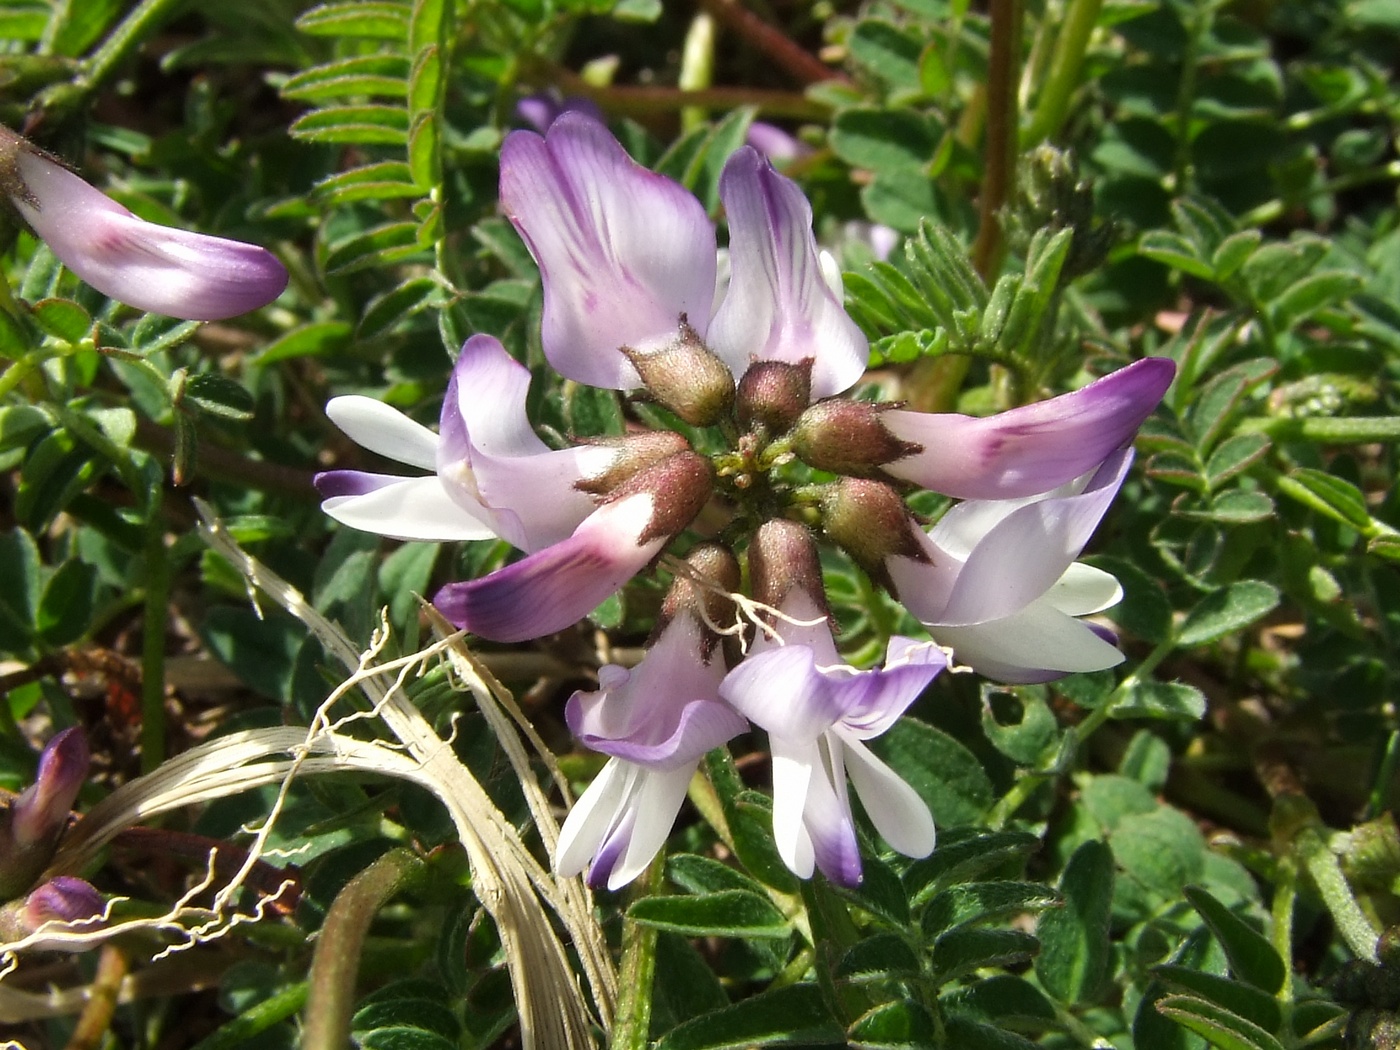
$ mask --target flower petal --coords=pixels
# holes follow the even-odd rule
[[[691,763],[679,768],[663,771],[646,770],[641,773],[634,795],[633,807],[635,814],[629,841],[619,860],[609,873],[606,882],[608,890],[616,890],[630,882],[643,872],[656,854],[664,845],[686,796],[686,792],[696,767]]]
[[[858,885],[862,878],[862,869],[854,822],[847,793],[842,743],[832,734],[824,734],[819,740],[818,747],[824,749],[826,761],[817,766],[810,783],[804,806],[803,823],[812,841],[816,865],[831,882],[848,887]]]
[[[24,219],[73,273],[103,294],[141,309],[192,320],[221,320],[264,306],[281,294],[288,281],[287,271],[271,252],[251,244],[176,229],[141,220],[125,208],[56,163],[22,145],[12,153],[25,191],[11,197]]]
[[[820,758],[815,740],[791,741],[773,737],[771,744],[773,793],[773,828],[777,849],[786,866],[801,878],[808,878],[813,874],[815,861],[812,843],[804,825],[803,818],[809,786]]]
[[[943,625],[964,625],[980,623],[1008,616],[1039,598],[1061,578],[1089,540],[1120,487],[1133,457],[1130,449],[1109,457],[1082,494],[1044,499],[1021,506],[994,526],[975,546],[958,573],[946,606],[928,622]]]
[[[714,231],[700,203],[680,185],[635,163],[601,123],[582,115],[565,113],[555,120],[544,137],[523,130],[509,135],[502,146],[500,188],[501,205],[520,233],[540,267],[544,291],[542,343],[549,361],[564,377],[602,388],[633,389],[641,381],[618,347],[649,350],[676,337],[682,315],[703,336],[713,300],[716,279]]]
[[[1148,358],[1132,364],[1077,391],[985,418],[895,410],[882,414],[881,421],[896,438],[922,446],[922,451],[885,465],[886,473],[936,491],[962,499],[1006,499],[1042,493],[1094,468],[1114,450],[1127,443],[1164,394],[1175,374],[1175,364],[1167,358]]]
[[[325,407],[330,420],[357,444],[384,457],[429,471],[437,469],[439,437],[426,427],[381,401],[361,395],[349,395],[333,398]]]
[[[1123,598],[1123,590],[1118,580],[1110,573],[1085,564],[1076,562],[1070,565],[1062,577],[1047,592],[1044,599],[1060,611],[1072,616],[1083,616],[1100,612],[1117,604]]]
[[[884,667],[866,670],[848,678],[832,680],[831,687],[843,712],[838,726],[843,738],[870,739],[887,731],[946,665],[946,654],[933,645],[895,636],[891,638]],[[902,654],[902,659],[895,661],[896,653]]]
[[[322,511],[346,526],[398,539],[437,542],[490,539],[498,535],[493,516],[487,508],[470,509],[462,500],[453,498],[436,475],[424,477],[397,477],[361,474],[364,479],[382,478],[387,483],[369,488],[358,494],[348,494],[344,490],[328,489],[335,492],[322,502]],[[358,472],[329,472],[332,478]],[[319,475],[318,483],[328,475]]]
[[[449,621],[482,637],[501,642],[522,641],[553,633],[576,623],[618,590],[660,552],[671,536],[663,534],[642,542],[652,523],[656,500],[652,493],[642,492],[603,506],[586,519],[570,537],[480,579],[445,585],[434,598],[434,603]]]
[[[828,397],[847,389],[862,376],[869,358],[868,340],[847,314],[826,282],[812,230],[811,206],[795,183],[778,173],[750,146],[732,154],[721,177],[720,192],[729,218],[731,279],[728,292],[709,328],[708,344],[740,376],[754,360],[776,360],[794,364],[812,358],[812,398]]]
[[[866,812],[878,832],[893,849],[906,856],[920,858],[931,854],[935,844],[935,825],[927,805],[915,790],[875,755],[861,742],[842,730],[836,730],[845,748],[846,770]]]
[[[597,852],[616,823],[629,786],[639,774],[638,768],[618,759],[610,759],[586,790],[575,802],[560,830],[554,865],[556,872],[566,877],[581,873]]]
[[[720,697],[755,724],[777,737],[788,739],[814,739],[837,721],[844,712],[829,678],[817,670],[813,650],[806,645],[789,644],[774,647],[748,656],[725,677],[719,688]]]
[[[1014,684],[1028,684],[1048,681],[1068,673],[1100,670],[1115,666],[1123,661],[1124,655],[1090,626],[1062,612],[1043,599],[1010,617],[972,626],[933,626],[931,631],[938,642],[952,647],[955,662],[968,665],[990,678]]]

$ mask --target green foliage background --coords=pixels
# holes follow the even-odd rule
[[[320,513],[309,478],[329,465],[372,466],[324,417],[330,395],[367,393],[433,424],[454,351],[472,332],[495,334],[535,372],[535,421],[546,438],[617,433],[634,405],[551,377],[538,344],[540,289],[535,264],[496,207],[497,152],[523,94],[589,95],[637,159],[680,180],[715,210],[719,169],[755,119],[780,122],[811,147],[785,168],[813,199],[818,235],[843,253],[849,310],[872,338],[872,393],[981,413],[1064,391],[1147,353],[1174,357],[1180,376],[1138,441],[1139,465],[1096,541],[1094,561],[1122,579],[1127,599],[1113,611],[1128,663],[1041,687],[1005,688],[946,674],[878,749],[926,797],[941,830],[937,852],[912,863],[868,836],[860,890],[797,882],[775,857],[757,740],[709,757],[666,860],[634,895],[599,895],[600,916],[622,953],[630,1018],[614,1045],[700,1050],[757,1045],[1182,1050],[1397,1046],[1400,948],[1378,933],[1400,921],[1400,841],[1395,828],[1400,541],[1394,442],[1400,434],[1399,4],[1392,0],[1051,0],[972,7],[966,0],[754,3],[747,22],[714,0],[719,46],[698,46],[697,7],[644,0],[247,0],[235,5],[113,0],[0,2],[0,115],[145,218],[267,245],[293,274],[288,292],[265,310],[219,325],[139,315],[80,284],[14,220],[3,227],[6,300],[0,313],[0,681],[0,780],[19,790],[52,729],[84,725],[98,757],[79,809],[200,740],[252,726],[306,722],[332,685],[321,649],[291,617],[250,607],[242,579],[193,533],[192,495],[208,501],[240,542],[366,643],[384,606],[398,652],[424,640],[417,594],[503,563],[504,543],[446,549],[338,530]],[[158,943],[123,943],[127,966],[149,984],[108,1016],[90,1046],[279,1048],[299,1045],[313,937],[350,878],[402,846],[425,863],[369,928],[350,1016],[358,1046],[416,1048],[516,1046],[500,944],[444,815],[419,789],[335,776],[296,785],[272,845],[295,847],[301,907],[198,949],[176,973],[147,962]],[[624,647],[644,639],[659,593],[643,580],[576,631],[515,652],[485,653],[580,785],[600,764],[568,741],[561,702],[597,668],[596,628]],[[132,908],[161,908],[202,873],[206,850],[267,812],[272,793],[256,789],[164,822],[160,850],[119,839],[89,878]],[[441,669],[411,687],[506,813],[524,828],[529,811],[484,721]],[[903,616],[851,565],[832,560],[830,592],[852,660],[874,659]],[[33,1016],[0,1000],[0,1023],[27,1047],[73,1046],[75,1009]],[[5,979],[80,988],[99,979],[93,955]],[[849,223],[892,226],[904,247],[880,262]]]

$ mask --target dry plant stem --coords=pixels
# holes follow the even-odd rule
[[[353,878],[337,895],[328,912],[315,948],[309,978],[310,989],[306,1005],[301,1044],[303,1050],[342,1050],[348,1045],[352,1015],[355,1003],[355,986],[364,942],[375,913],[396,894],[423,872],[423,863],[408,850],[400,848],[389,851]]]
[[[120,989],[129,969],[129,960],[124,951],[110,942],[102,948],[96,973],[88,989],[88,1001],[64,1050],[97,1050],[109,1028],[117,1006]]]
[[[548,74],[565,94],[589,97],[610,112],[621,115],[639,117],[671,114],[691,106],[720,111],[752,106],[766,115],[802,120],[825,120],[830,114],[830,108],[795,92],[731,87],[714,87],[693,91],[665,87],[623,86],[598,87],[587,83],[574,74],[561,68],[550,67]]]
[[[845,76],[827,66],[781,31],[745,8],[739,0],[701,0],[701,6],[733,31],[766,55],[776,65],[804,85],[809,85],[832,79],[846,81]]]

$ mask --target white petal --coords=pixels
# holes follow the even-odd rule
[[[953,648],[955,662],[969,665],[987,676],[1010,682],[1042,681],[1062,673],[1095,671],[1115,666],[1123,661],[1124,655],[1084,624],[1044,601],[1038,601],[1014,616],[974,626],[932,628],[935,641]]]
[[[926,804],[916,791],[851,734],[839,733],[846,750],[847,773],[867,813],[876,829],[889,845],[902,854],[912,857],[924,857],[932,852],[935,842],[935,828],[932,816]]]
[[[815,763],[820,760],[815,741],[799,744],[772,738],[773,826],[775,840],[780,856],[789,869],[802,878],[809,878],[814,870],[814,857],[812,844],[803,824],[803,815]]]
[[[557,873],[566,877],[579,874],[586,868],[620,814],[629,786],[639,773],[638,768],[615,758],[609,761],[574,805],[560,830],[554,866]]]
[[[645,770],[636,789],[636,821],[625,853],[609,875],[607,886],[612,891],[629,883],[643,871],[666,842],[686,794],[687,788],[694,773],[693,765],[665,771]]]
[[[438,438],[434,432],[377,399],[358,395],[348,395],[332,399],[326,406],[327,416],[349,437],[364,448],[391,459],[430,471],[436,471]]]
[[[1050,588],[1044,599],[1062,612],[1072,616],[1090,615],[1111,607],[1122,601],[1123,591],[1118,579],[1110,573],[1082,563],[1072,563],[1059,581]]]
[[[433,542],[492,539],[498,534],[489,522],[491,514],[482,507],[478,516],[447,493],[438,477],[434,476],[411,478],[357,496],[334,496],[322,502],[322,510],[334,519],[350,527],[403,540],[421,540]]]

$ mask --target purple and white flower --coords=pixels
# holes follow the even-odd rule
[[[0,899],[12,897],[27,889],[48,863],[69,820],[71,809],[86,778],[90,760],[89,748],[82,730],[73,726],[54,734],[41,753],[34,782],[14,799],[7,810],[0,814]]]
[[[15,134],[0,127],[0,186],[23,218],[68,269],[103,294],[144,310],[192,320],[221,320],[259,308],[277,298],[288,284],[287,271],[271,252],[251,244],[172,228],[142,220]]]
[[[617,889],[640,874],[665,842],[701,756],[749,728],[743,717],[719,699],[718,690],[727,669],[717,640],[695,612],[695,604],[707,600],[682,579],[674,585],[662,618],[666,621],[640,663],[630,670],[612,664],[599,669],[599,690],[575,693],[566,706],[567,723],[581,744],[612,757],[573,807],[561,830],[554,867],[562,876],[588,870],[590,883]],[[713,549],[691,553],[691,564],[726,560],[718,575],[737,579],[738,569],[731,556]]]
[[[1124,660],[1109,631],[1080,619],[1115,605],[1123,594],[1113,575],[1076,561],[1122,484],[1133,457],[1131,450],[1121,450],[1110,455],[1098,469],[1055,490],[1019,500],[970,500],[952,507],[926,534],[915,529],[924,557],[889,556],[885,566],[903,605],[928,628],[935,641],[952,648],[954,659],[996,679],[1012,683],[1044,682],[1070,673],[1094,671],[1114,666]]]

